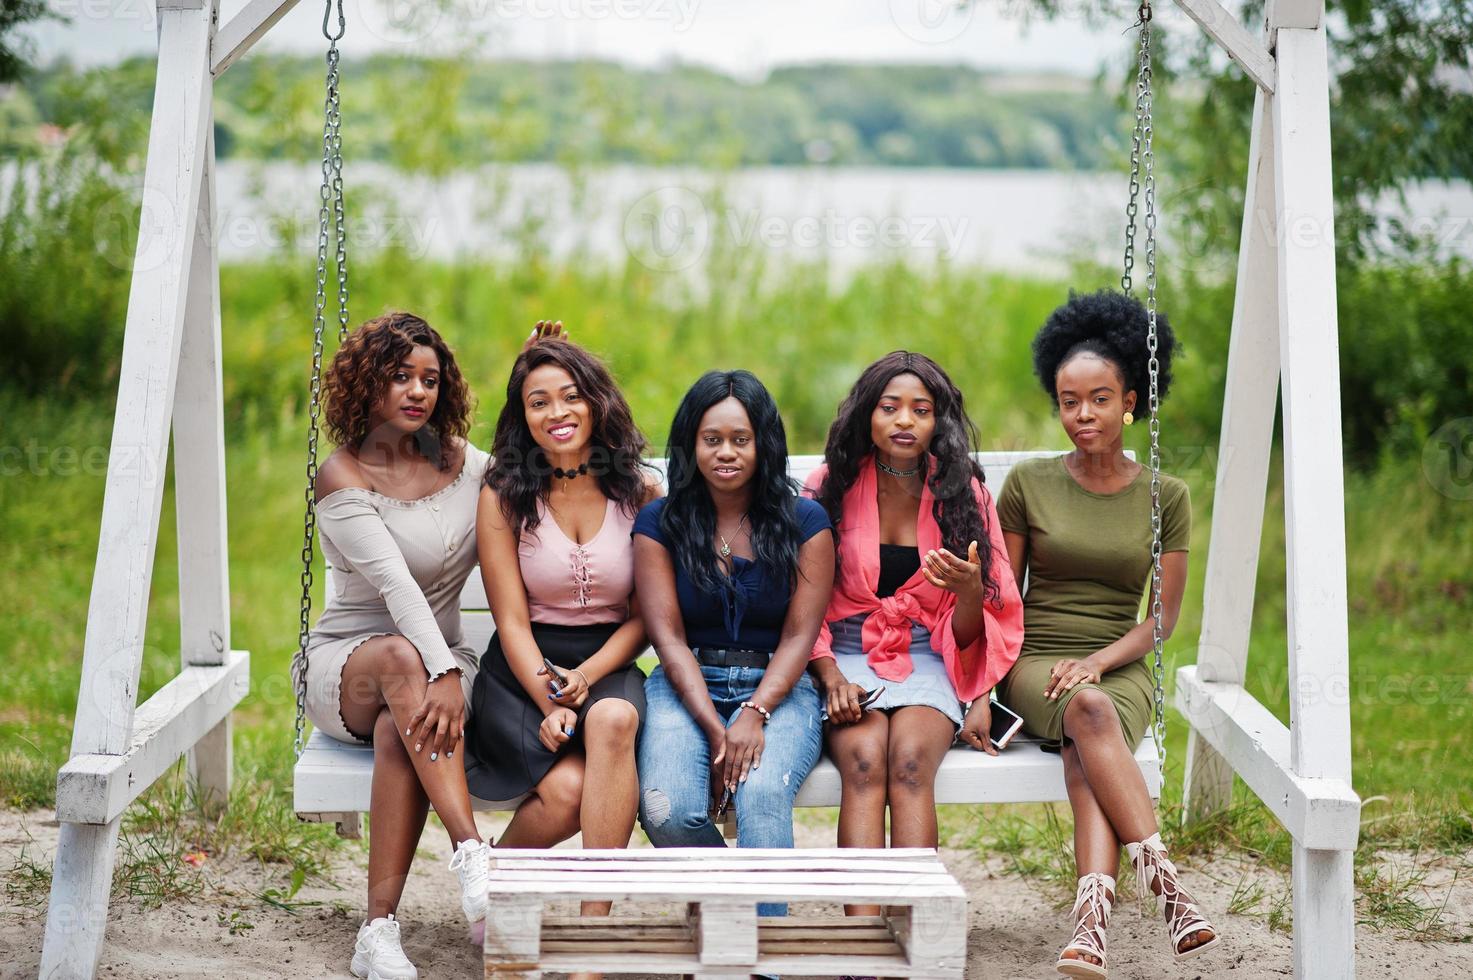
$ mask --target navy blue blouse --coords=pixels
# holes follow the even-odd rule
[[[772,651],[777,647],[791,596],[791,583],[785,578],[777,580],[758,563],[738,555],[732,555],[732,579],[735,589],[714,594],[699,590],[684,571],[675,562],[675,585],[687,642],[690,647],[728,647]],[[815,535],[832,529],[829,518],[821,505],[807,497],[795,497],[801,542],[806,542]],[[642,534],[670,550],[659,523],[667,499],[662,497],[643,507],[635,521],[631,534]]]

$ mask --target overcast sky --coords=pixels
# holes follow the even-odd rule
[[[1107,2],[1108,23],[1068,12],[1054,21],[1028,23],[1019,13],[1028,9],[1028,0],[979,0],[961,7],[952,0],[440,0],[344,0],[349,20],[344,47],[349,55],[371,51],[429,52],[474,40],[472,48],[485,57],[598,58],[652,66],[676,60],[706,64],[738,76],[759,76],[775,65],[822,60],[967,62],[980,67],[1094,74],[1103,60],[1121,61],[1130,48],[1123,31],[1134,17],[1135,2]],[[32,28],[40,62],[64,55],[82,64],[111,63],[124,55],[155,52],[153,0],[52,0],[53,8],[71,20]],[[304,0],[260,42],[266,50],[321,51],[321,2]],[[1156,21],[1169,30],[1182,30],[1185,21],[1173,5],[1163,4]],[[223,22],[244,6],[247,0],[221,0]],[[1065,0],[1065,11],[1098,6],[1099,0]],[[446,1],[458,5],[453,13],[442,8]]]

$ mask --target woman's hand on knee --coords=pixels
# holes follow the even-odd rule
[[[1044,693],[1049,700],[1056,700],[1070,689],[1082,683],[1098,684],[1100,680],[1100,672],[1089,659],[1079,660],[1068,659],[1057,662],[1051,669],[1049,681]]]
[[[547,714],[539,730],[539,740],[549,751],[556,752],[573,737],[578,716],[571,708],[560,707]]]
[[[747,710],[727,728],[722,778],[722,784],[734,792],[738,785],[746,780],[748,773],[759,765],[762,753],[765,747],[765,735],[761,716],[755,711]]]
[[[437,761],[442,754],[450,758],[458,746],[464,733],[464,699],[458,671],[450,670],[428,684],[420,704],[406,728],[405,737],[413,740],[412,749],[417,754],[428,748],[431,762]]]

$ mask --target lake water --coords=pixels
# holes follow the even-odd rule
[[[350,250],[399,248],[410,258],[514,257],[532,243],[557,258],[620,262],[630,253],[653,268],[674,273],[700,270],[715,249],[762,248],[778,262],[824,262],[839,277],[863,264],[896,259],[1056,274],[1074,257],[1118,263],[1123,243],[1127,181],[1121,173],[880,168],[748,168],[721,174],[694,169],[615,166],[571,173],[554,165],[524,164],[488,167],[438,180],[409,176],[375,163],[352,164],[345,175],[348,193],[364,217],[350,228]],[[310,249],[316,241],[319,169],[314,165],[223,161],[217,178],[222,260],[258,258],[291,242]],[[1406,208],[1386,199],[1377,213],[1409,222],[1447,253],[1473,258],[1473,185],[1430,181],[1409,188]],[[1205,262],[1203,243],[1175,239],[1172,206],[1186,203],[1164,188],[1158,208],[1162,267]],[[1201,272],[1231,275],[1231,258]]]

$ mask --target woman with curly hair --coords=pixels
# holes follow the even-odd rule
[[[634,526],[636,577],[651,637],[660,661],[645,686],[650,712],[640,750],[640,821],[655,846],[724,846],[722,835],[708,814],[735,806],[739,847],[792,848],[792,804],[822,749],[819,694],[804,671],[832,585],[834,555],[828,520],[820,506],[800,496],[788,475],[785,429],[772,396],[749,371],[712,372],[700,377],[680,402],[669,433],[668,496],[645,507]],[[758,915],[782,915],[783,904],[758,905]]]
[[[1012,567],[1020,586],[1027,574],[1024,644],[1018,661],[999,689],[999,697],[1022,716],[1028,730],[1061,750],[1075,827],[1077,873],[1076,932],[1056,963],[1059,973],[1077,977],[1106,977],[1106,927],[1114,898],[1120,846],[1124,843],[1138,874],[1141,894],[1156,894],[1178,962],[1201,953],[1220,942],[1164,852],[1152,801],[1132,754],[1152,721],[1154,698],[1153,670],[1144,658],[1153,648],[1154,621],[1137,619],[1152,574],[1151,483],[1149,471],[1123,454],[1123,428],[1151,410],[1148,389],[1148,313],[1138,301],[1114,291],[1072,296],[1049,317],[1032,344],[1035,371],[1075,448],[1064,456],[1026,461],[1011,470],[1000,497],[999,514]],[[1179,478],[1162,475],[1162,633],[1169,638],[1176,623],[1186,585],[1191,518],[1188,488]],[[1160,398],[1169,389],[1175,338],[1165,317],[1157,317]]]
[[[635,592],[631,528],[641,507],[659,494],[656,477],[641,462],[646,444],[615,381],[602,361],[568,340],[555,338],[533,342],[513,364],[495,434],[493,456],[480,497],[477,536],[482,573],[497,630],[482,658],[472,697],[468,770],[471,792],[483,799],[510,800],[525,796],[500,841],[502,847],[548,847],[581,832],[585,847],[626,847],[633,829],[639,793],[634,751],[644,706],[644,676],[634,661],[647,642]],[[585,914],[608,914],[609,903],[584,903]]]
[[[332,361],[326,377],[326,426],[337,447],[315,476],[316,509],[324,554],[333,571],[333,588],[307,643],[306,714],[317,729],[342,742],[374,745],[367,917],[358,933],[352,965],[354,976],[404,980],[418,975],[402,950],[396,910],[430,804],[435,807],[456,849],[451,867],[459,877],[463,912],[472,923],[485,919],[489,851],[474,823],[463,764],[455,758],[478,657],[463,641],[458,596],[476,561],[474,542],[476,497],[488,456],[468,441],[470,394],[451,351],[437,332],[419,317],[401,311],[367,321],[348,337]]]
[[[989,693],[1015,660],[1021,640],[1022,610],[990,494],[971,454],[977,436],[958,389],[933,359],[897,350],[867,366],[841,405],[828,434],[824,464],[811,474],[807,487],[833,521],[838,537],[838,579],[809,665],[828,702],[828,746],[842,779],[838,842],[843,847],[885,847],[885,810],[890,809],[890,846],[938,846],[933,780],[944,755],[958,736],[975,749],[996,754],[989,742]],[[867,711],[859,706],[866,691],[884,687]],[[876,909],[850,908],[852,914],[875,914]]]

